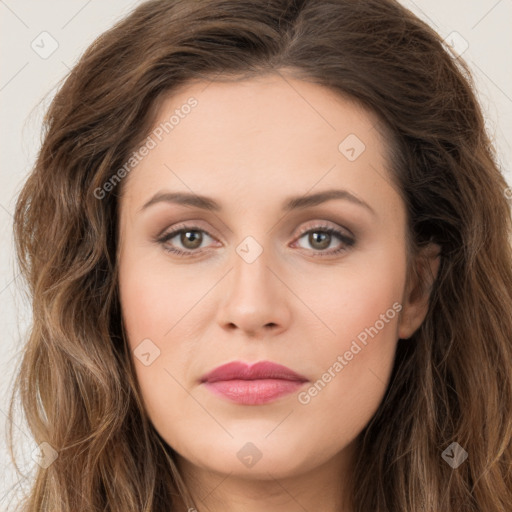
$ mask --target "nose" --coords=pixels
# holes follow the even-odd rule
[[[250,263],[245,260],[237,254],[234,255],[233,269],[225,279],[223,291],[224,296],[218,309],[218,323],[224,330],[240,330],[248,336],[254,338],[266,337],[270,334],[275,335],[287,329],[291,316],[288,301],[290,293],[274,265],[267,259],[267,253],[265,249],[256,260]]]

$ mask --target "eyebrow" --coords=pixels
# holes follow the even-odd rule
[[[346,200],[363,207],[376,216],[375,210],[367,203],[346,190],[336,189],[332,189],[309,195],[289,198],[283,203],[282,210],[288,212],[294,210],[316,206],[333,199]],[[219,203],[212,198],[191,193],[160,191],[154,195],[140,208],[139,213],[155,204],[163,202],[168,203],[194,207],[211,211],[221,211],[222,209]]]

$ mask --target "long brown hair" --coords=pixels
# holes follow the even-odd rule
[[[318,83],[353,99],[377,114],[389,132],[390,169],[407,207],[412,252],[433,241],[441,246],[441,266],[432,287],[427,318],[410,340],[399,340],[391,381],[378,411],[358,438],[358,461],[351,479],[354,512],[510,512],[512,508],[512,218],[504,181],[475,96],[471,74],[465,63],[445,48],[439,35],[394,0],[155,0],[144,3],[94,42],[72,70],[47,111],[43,142],[36,163],[17,200],[14,225],[17,256],[32,298],[33,321],[11,399],[10,415],[18,391],[28,426],[38,444],[46,441],[59,455],[47,468],[38,467],[36,478],[22,505],[25,512],[168,511],[176,495],[190,501],[173,460],[173,450],[160,438],[145,414],[123,331],[117,288],[117,206],[123,182],[98,198],[98,190],[122,167],[138,143],[149,133],[160,100],[193,80],[249,77],[285,70],[298,78]],[[456,469],[442,454],[457,442],[469,455]]]

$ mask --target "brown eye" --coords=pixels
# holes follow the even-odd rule
[[[203,242],[207,242],[210,237],[213,241],[213,237],[203,230],[196,226],[192,227],[183,227],[180,229],[176,229],[164,235],[158,239],[156,241],[162,245],[165,251],[184,256],[189,255],[191,256],[200,253],[204,249]]]
[[[181,231],[180,237],[180,241],[184,248],[191,250],[196,249],[201,245],[203,238],[201,231],[189,230]]]
[[[328,248],[331,242],[331,234],[325,232],[317,231],[309,231],[308,241],[312,247],[319,250],[323,250]]]
[[[355,244],[355,240],[334,228],[330,227],[324,227],[320,226],[302,232],[301,236],[298,239],[298,245],[303,248],[310,249],[310,250],[314,256],[328,256],[337,254],[346,251]],[[305,238],[308,247],[302,246],[300,241]],[[334,241],[334,245],[332,248],[331,246]]]

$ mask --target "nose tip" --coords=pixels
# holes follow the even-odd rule
[[[274,274],[267,265],[267,254],[262,254],[249,264],[244,257],[238,257],[234,264],[234,272],[226,279],[222,302],[219,308],[218,321],[220,325],[232,331],[239,329],[245,332],[250,337],[256,337],[263,334],[275,333],[281,328],[285,328],[289,321],[290,315],[285,295],[287,289]]]

